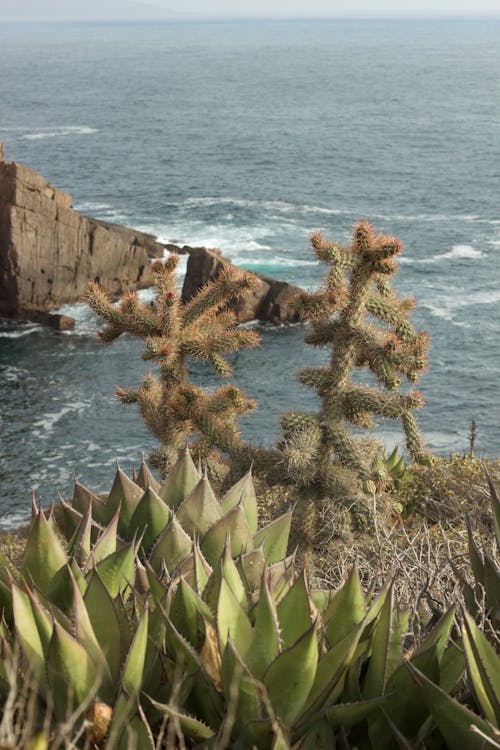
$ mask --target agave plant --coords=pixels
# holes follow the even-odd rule
[[[415,650],[407,649],[408,614],[397,608],[390,579],[377,594],[364,595],[357,572],[353,570],[338,591],[311,590],[305,571],[296,569],[293,554],[287,557],[290,512],[258,530],[256,494],[248,473],[218,501],[206,476],[200,473],[186,450],[162,486],[158,484],[144,464],[133,482],[118,469],[110,494],[98,497],[77,482],[72,501],[46,514],[36,504],[20,571],[4,560],[0,566],[1,628],[0,690],[5,698],[16,643],[23,655],[16,675],[20,684],[35,684],[40,706],[53,706],[55,727],[70,715],[86,716],[88,742],[98,749],[176,747],[179,737],[189,747],[221,748],[362,747],[377,749],[408,747],[480,747],[485,736],[494,742],[499,700],[499,659],[469,615],[464,618],[461,645],[450,638],[456,612],[448,611]],[[450,697],[466,670],[469,676],[477,713]]]

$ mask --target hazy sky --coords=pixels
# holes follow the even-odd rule
[[[111,18],[122,19],[143,17],[148,18],[154,17],[229,16],[322,17],[348,16],[469,15],[500,15],[500,0],[21,0],[0,0],[0,20],[13,18],[26,20],[64,18]]]

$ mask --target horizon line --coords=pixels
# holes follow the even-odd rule
[[[153,16],[131,16],[123,18],[112,16],[65,16],[24,18],[20,17],[0,17],[0,23],[64,23],[68,22],[79,23],[103,22],[109,23],[118,22],[123,23],[144,22],[178,22],[243,21],[329,21],[333,20],[346,21],[414,20],[475,20],[500,19],[500,11],[497,13],[454,13],[450,14],[438,13],[415,13],[397,14],[391,13],[378,15],[362,14],[355,15],[347,14],[316,15],[312,16],[300,15],[258,15],[217,13],[208,15],[203,14],[180,12],[173,12],[167,15]]]

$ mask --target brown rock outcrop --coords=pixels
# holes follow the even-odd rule
[[[71,197],[66,193],[51,186],[43,177],[21,165],[2,161],[0,149],[0,314],[33,317],[29,311],[50,311],[62,305],[78,301],[85,290],[89,280],[98,279],[103,288],[113,295],[118,295],[127,289],[148,287],[152,282],[150,258],[162,256],[164,247],[153,236],[83,216],[71,209]]]
[[[235,312],[240,323],[256,319],[277,324],[297,322],[299,318],[292,303],[293,297],[302,291],[299,287],[268,277],[256,274],[260,284],[252,293],[247,295],[232,307]],[[182,291],[182,298],[184,302],[188,302],[202,285],[217,277],[225,266],[232,265],[230,260],[224,257],[220,250],[204,248],[187,248],[189,255],[186,274]]]

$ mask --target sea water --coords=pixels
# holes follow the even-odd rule
[[[8,159],[26,164],[72,195],[75,208],[86,214],[156,234],[161,240],[216,247],[240,266],[312,289],[320,284],[325,270],[310,251],[309,236],[314,230],[348,243],[353,222],[366,217],[382,232],[400,237],[405,246],[396,282],[399,293],[416,296],[418,307],[411,320],[431,336],[430,366],[419,385],[428,403],[418,416],[428,444],[436,454],[467,450],[471,419],[477,421],[477,453],[497,456],[500,439],[498,364],[500,319],[500,21],[488,20],[334,21],[330,20],[128,24],[5,24],[0,27],[0,137]],[[78,320],[75,332],[61,334],[36,326],[3,321],[0,326],[0,469],[1,525],[15,525],[29,513],[30,487],[46,503],[70,492],[74,473],[96,491],[110,489],[116,458],[128,472],[155,443],[132,407],[120,407],[112,396],[116,385],[137,386],[146,369],[139,341],[124,337],[106,348],[97,339],[97,325],[83,304],[64,309]],[[294,378],[299,368],[323,363],[328,353],[303,344],[303,326],[285,328],[261,327],[261,348],[233,356],[234,381],[260,403],[257,411],[241,423],[245,439],[270,445],[279,433],[279,413],[289,409],[316,410],[316,398]],[[387,421],[376,434],[388,447],[403,440],[396,424]],[[197,364],[191,370],[196,382],[213,388],[217,379]]]

